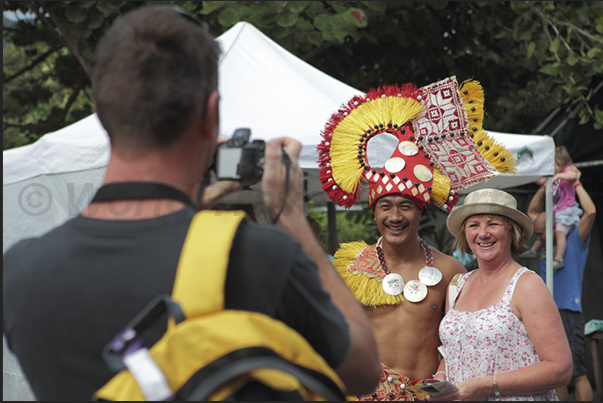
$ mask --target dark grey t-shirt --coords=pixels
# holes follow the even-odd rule
[[[7,251],[4,257],[3,284],[3,329],[11,348],[15,352],[37,398],[41,400],[86,400],[112,376],[101,357],[101,349],[158,294],[171,294],[181,249],[194,213],[193,209],[184,209],[176,213],[152,219],[127,221],[107,221],[78,216],[41,237],[22,241]],[[331,366],[338,367],[347,352],[349,343],[348,328],[341,313],[333,304],[320,283],[316,266],[293,239],[278,228],[243,223],[237,231],[231,252],[225,288],[225,307],[261,312],[281,320],[305,336]],[[161,338],[161,328],[146,335],[149,345]],[[200,262],[200,270],[212,270]]]

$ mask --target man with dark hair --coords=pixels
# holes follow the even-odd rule
[[[593,397],[592,387],[587,376],[585,362],[585,322],[582,312],[582,291],[586,261],[588,255],[591,231],[595,221],[596,213],[596,207],[590,196],[580,181],[581,173],[575,166],[571,166],[571,170],[576,174],[572,182],[583,213],[577,226],[569,231],[567,238],[567,246],[564,257],[565,266],[554,270],[553,279],[553,295],[561,316],[572,352],[573,364],[573,371],[571,383],[575,386],[576,401],[591,401]],[[534,195],[528,207],[528,215],[534,223],[534,232],[539,242],[544,246],[546,238],[546,214],[544,210],[545,186],[543,179],[535,182],[541,186]],[[555,389],[560,400],[567,400],[568,396],[567,386]],[[546,281],[546,260],[543,256],[540,262],[541,276]]]
[[[114,375],[101,359],[102,348],[156,296],[171,293],[181,250],[195,211],[238,187],[210,186],[203,192],[202,184],[215,151],[219,128],[218,45],[202,25],[176,8],[165,7],[141,7],[123,16],[99,43],[93,83],[95,109],[111,140],[111,155],[102,187],[81,214],[39,238],[22,240],[4,255],[3,329],[12,350],[16,354],[38,400],[87,400]],[[224,290],[224,308],[255,311],[280,320],[301,334],[337,373],[351,394],[369,392],[377,384],[380,371],[375,339],[363,310],[346,287],[316,239],[294,194],[302,191],[302,173],[297,161],[302,144],[287,137],[267,142],[262,186],[265,196],[282,195],[289,174],[289,193],[282,197],[266,197],[267,208],[274,214],[284,209],[277,222],[280,228],[241,223],[233,239]],[[156,329],[148,336],[151,345],[161,337],[164,329]],[[289,172],[283,160],[284,149],[292,162]],[[212,270],[200,260],[198,270]]]

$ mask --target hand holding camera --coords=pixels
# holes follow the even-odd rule
[[[298,159],[301,149],[301,143],[294,139],[286,137],[282,137],[271,140],[266,144],[265,155],[265,171],[262,180],[262,186],[264,202],[273,215],[277,217],[287,217],[292,216],[294,212],[299,213],[299,216],[305,220],[303,201],[303,173],[298,164]]]
[[[242,185],[243,189],[248,189],[253,185],[262,181],[262,186],[264,202],[275,218],[275,222],[283,214],[289,214],[294,207],[301,208],[303,213],[303,180],[303,174],[298,165],[298,157],[301,150],[301,143],[294,139],[285,137],[271,140],[267,143],[262,140],[254,140],[250,143],[251,130],[247,128],[241,128],[234,131],[232,138],[218,146],[209,170],[213,170],[218,181],[206,189],[206,193],[217,186],[223,184],[222,188],[215,189],[215,194],[222,196],[239,189],[230,189],[231,184],[236,181]]]

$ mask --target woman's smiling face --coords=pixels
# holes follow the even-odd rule
[[[474,215],[466,219],[465,224],[465,235],[469,246],[476,258],[485,261],[491,261],[502,257],[507,258],[511,255],[511,248],[512,240],[511,227],[507,218],[495,215]]]

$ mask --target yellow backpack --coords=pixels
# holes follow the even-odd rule
[[[270,391],[269,397],[256,396],[257,400],[340,400],[345,400],[345,387],[335,372],[301,335],[280,321],[256,312],[224,309],[224,287],[230,250],[236,231],[244,216],[242,211],[203,211],[196,214],[189,229],[181,254],[172,296],[160,296],[145,308],[103,351],[104,359],[113,370],[122,370],[92,396],[94,400],[216,400],[235,399],[242,389],[260,385],[259,392]],[[162,338],[147,350],[140,340],[143,331],[168,314],[168,328]]]

